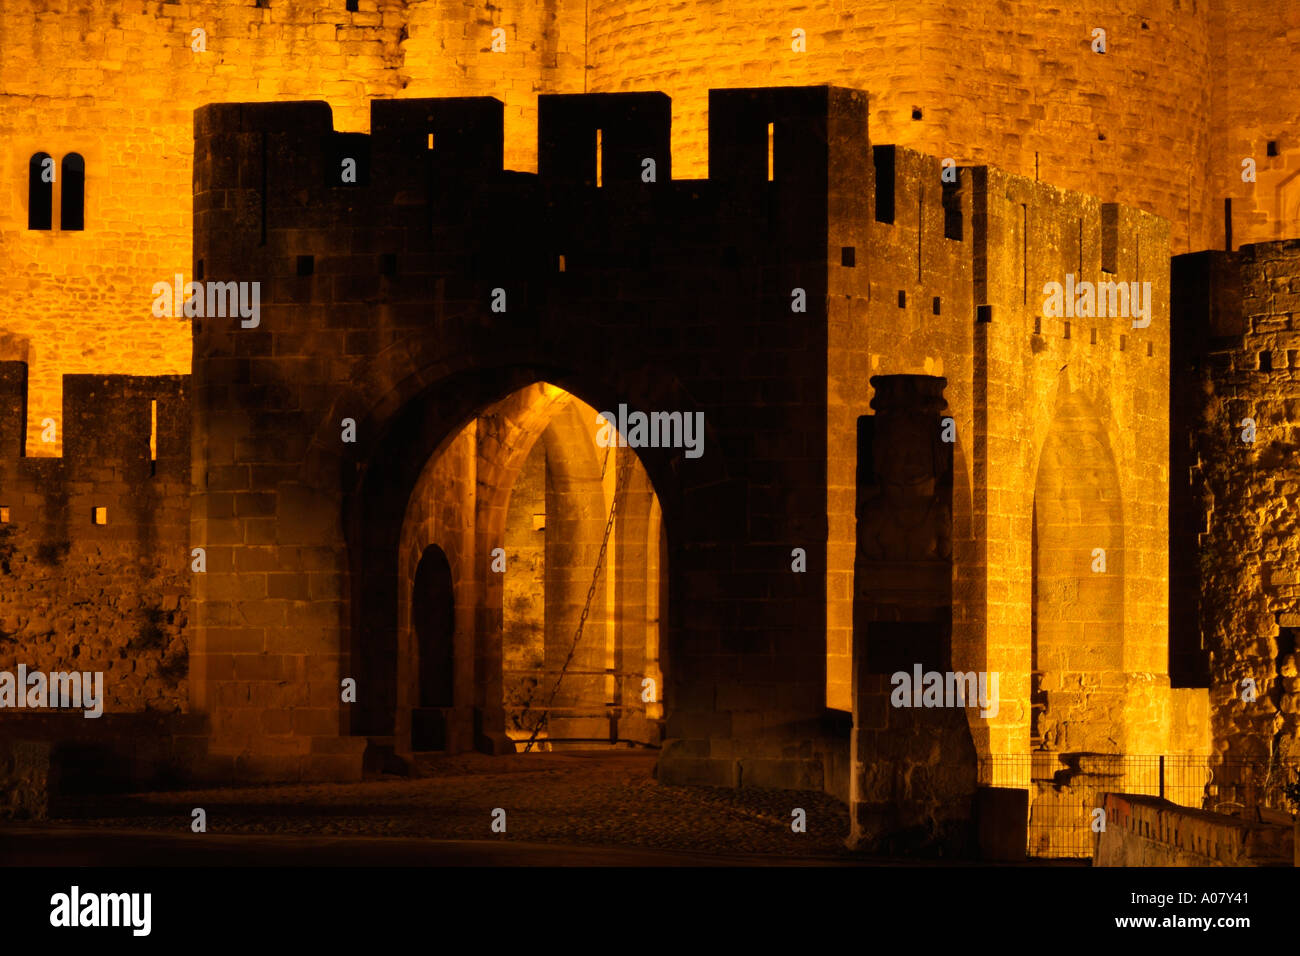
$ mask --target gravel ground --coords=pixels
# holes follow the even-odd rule
[[[81,825],[189,832],[192,809],[203,807],[211,833],[351,835],[473,840],[504,839],[574,845],[651,848],[798,857],[849,857],[842,843],[848,835],[847,807],[823,793],[750,789],[739,790],[661,785],[653,777],[654,755],[618,752],[516,755],[496,758],[477,754],[424,758],[413,778],[386,776],[352,784],[281,785],[165,792],[85,798],[63,806],[58,818]],[[807,833],[793,833],[790,826],[794,807],[807,811]],[[507,834],[491,832],[493,809],[506,810]]]

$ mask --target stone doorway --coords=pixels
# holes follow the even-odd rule
[[[454,704],[454,644],[455,624],[454,589],[451,568],[445,552],[436,544],[426,548],[417,568],[411,601],[412,626],[414,630],[419,680],[417,706],[411,710],[411,744],[414,752],[447,750],[447,721]]]
[[[500,751],[657,747],[663,738],[664,664],[660,650],[666,579],[666,537],[660,502],[635,449],[619,445],[595,407],[558,386],[539,381],[485,407],[446,440],[424,466],[408,501],[399,546],[399,580],[412,582],[398,608],[399,729],[409,711],[409,750]]]

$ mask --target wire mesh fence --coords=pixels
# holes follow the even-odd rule
[[[1300,759],[1254,759],[1207,755],[1125,755],[1036,753],[986,756],[980,759],[980,782],[990,786],[1026,789],[1029,793],[1027,854],[1035,858],[1090,858],[1092,854],[1094,809],[1101,807],[1105,792],[1158,796],[1178,805],[1230,815],[1250,815],[1260,808],[1287,812],[1291,807],[1285,788],[1300,779]]]

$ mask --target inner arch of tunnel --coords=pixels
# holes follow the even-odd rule
[[[601,446],[593,441],[597,411],[574,396],[558,407],[510,483],[502,543],[512,564],[508,572],[488,579],[503,594],[501,638],[507,733],[514,741],[549,747],[623,743],[659,744],[662,708],[659,639],[661,523],[655,493],[637,456],[631,449]],[[488,607],[497,607],[496,594],[489,595]]]
[[[410,620],[417,671],[411,726],[412,750],[442,750],[446,748],[447,713],[454,708],[455,694],[454,687],[455,581],[446,552],[436,543],[425,547],[416,567],[411,593]]]
[[[667,551],[659,501],[638,453],[626,448],[596,448],[596,410],[559,386],[535,382],[481,408],[430,453],[410,485],[395,547],[394,634],[390,654],[384,654],[384,633],[373,627],[361,632],[360,665],[368,670],[371,686],[392,680],[387,714],[372,706],[364,734],[392,738],[397,752],[412,751],[412,716],[421,717],[420,642],[412,594],[423,556],[434,546],[447,556],[454,590],[454,692],[443,714],[446,749],[510,751],[528,720],[510,722],[503,704],[519,704],[520,669],[505,658],[520,646],[518,600],[532,578],[544,588],[533,595],[539,610],[540,659],[531,684],[533,717],[553,705],[554,719],[540,728],[539,738],[613,738],[655,745],[662,734],[661,609],[666,599],[666,577],[658,574]],[[620,508],[580,642],[573,641],[592,578],[617,480]],[[354,589],[355,603],[382,613],[376,587]],[[374,581],[382,568],[367,564],[355,582]],[[543,539],[542,553],[530,555],[529,535]],[[551,686],[567,665],[564,681]],[[645,677],[653,683],[643,696]]]

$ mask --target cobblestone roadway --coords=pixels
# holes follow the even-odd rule
[[[653,779],[654,756],[641,753],[539,754],[495,757],[473,754],[427,759],[420,769],[428,776],[410,779],[387,776],[354,784],[284,785],[86,798],[58,815],[85,824],[189,832],[192,808],[205,808],[209,832],[240,834],[277,833],[471,839],[502,839],[578,845],[636,847],[808,857],[846,857],[847,808],[829,796],[814,792],[721,789],[662,785]],[[507,810],[507,836],[491,833],[491,810],[499,807]],[[798,806],[807,812],[807,833],[791,831],[791,810]]]

